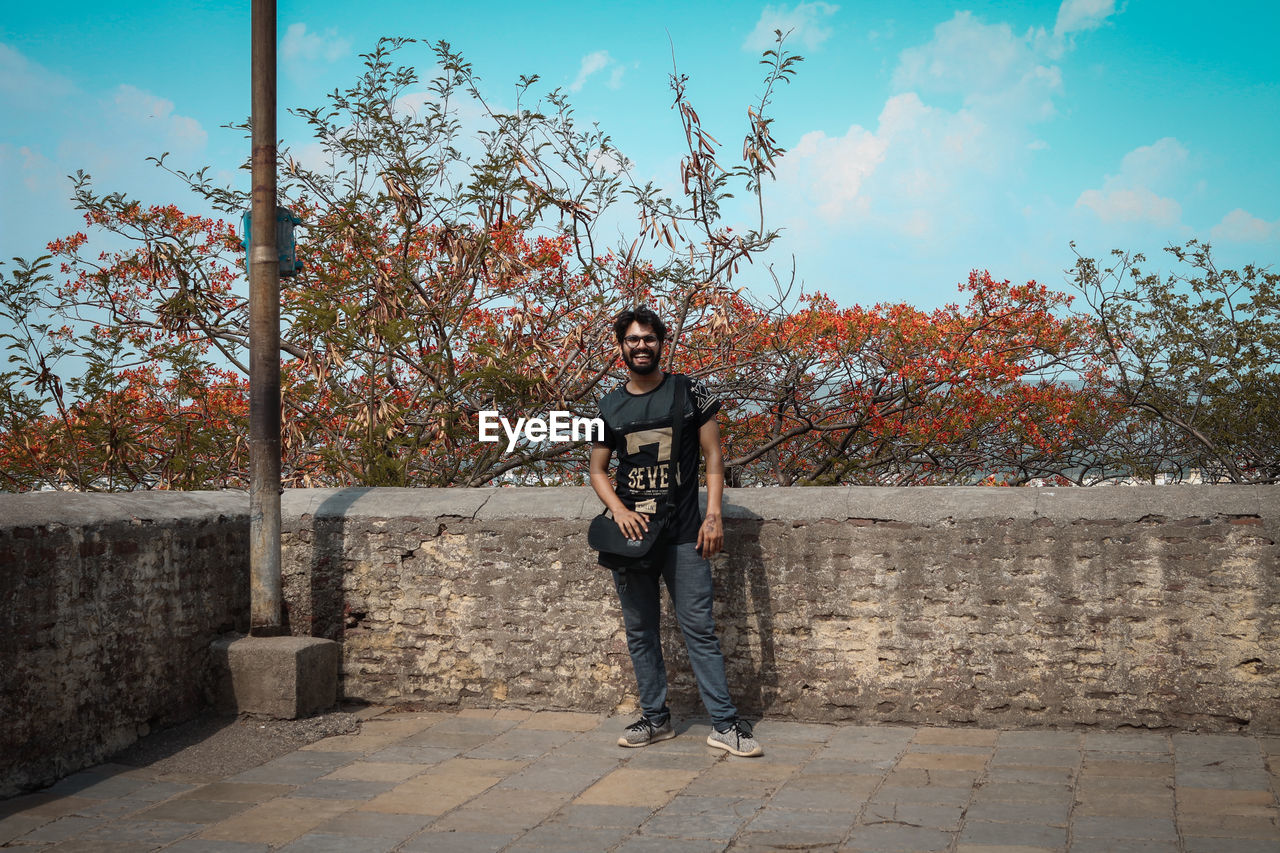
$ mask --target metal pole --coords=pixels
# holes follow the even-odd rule
[[[252,0],[252,212],[249,257],[250,323],[250,517],[251,633],[265,637],[281,633],[280,509],[281,451],[279,327],[279,262],[276,244],[276,40],[276,0]]]

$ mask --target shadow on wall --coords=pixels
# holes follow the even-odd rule
[[[746,508],[725,503],[725,543],[723,553],[712,560],[715,589],[715,621],[725,659],[731,697],[743,715],[757,718],[768,711],[778,696],[779,675],[776,662],[774,636],[774,610],[768,572],[760,541],[763,519]],[[668,670],[671,709],[679,716],[706,716],[692,675],[685,647],[668,598],[663,605],[663,648]]]
[[[307,577],[298,581],[307,584],[307,589],[294,591],[303,594],[286,595],[286,601],[306,602],[310,612],[290,614],[287,605],[285,616],[286,628],[291,634],[318,637],[343,643],[347,616],[344,585],[346,544],[345,515],[360,497],[368,493],[368,489],[352,487],[339,490],[322,501],[310,522],[310,552]],[[345,696],[342,668],[339,667],[338,697]]]
[[[715,572],[720,610],[717,614],[724,646],[730,687],[739,710],[745,715],[758,717],[768,712],[778,695],[779,677],[775,654],[774,606],[767,567],[760,541],[763,518],[743,508],[726,504],[725,557],[716,561]],[[753,639],[759,648],[751,647]]]

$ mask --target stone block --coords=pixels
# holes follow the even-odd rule
[[[337,700],[337,682],[340,651],[338,644],[330,640],[308,637],[242,637],[218,639],[211,646],[218,687],[217,704],[221,710],[261,715],[281,719],[295,719],[332,707]]]

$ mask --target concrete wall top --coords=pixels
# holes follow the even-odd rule
[[[838,487],[726,489],[726,517],[767,520],[871,519],[921,524],[988,518],[1073,520],[1101,518],[1134,521],[1150,516],[1177,518],[1225,515],[1280,517],[1280,486],[1182,485],[1168,486],[1069,488],[917,487],[906,488]],[[536,518],[587,519],[599,513],[602,507],[590,487],[450,488],[359,488],[287,490],[281,499],[284,518],[337,518],[459,517],[484,519]],[[120,521],[150,523],[165,520],[248,514],[248,496],[244,491],[156,492],[102,494],[51,492],[0,495],[0,528],[53,524],[74,525]]]
[[[121,493],[84,493],[50,491],[22,494],[0,493],[0,529],[56,524],[71,526],[133,521],[142,524],[223,516],[248,515],[248,493],[241,491],[141,491]]]

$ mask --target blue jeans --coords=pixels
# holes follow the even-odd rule
[[[738,716],[729,695],[723,656],[716,634],[712,610],[713,590],[710,563],[697,552],[695,542],[669,546],[661,574],[613,573],[623,615],[628,646],[638,685],[641,708],[647,718],[659,720],[669,715],[667,704],[667,679],[660,638],[660,576],[670,593],[702,700],[715,726],[727,725]]]

